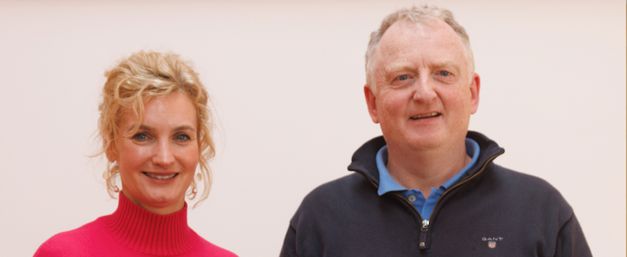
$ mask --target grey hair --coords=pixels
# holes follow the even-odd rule
[[[373,88],[376,87],[372,78],[373,66],[372,62],[373,56],[378,47],[381,39],[386,31],[395,23],[402,20],[412,22],[418,24],[424,24],[428,18],[433,18],[441,20],[450,26],[462,40],[466,48],[470,67],[469,71],[474,73],[474,59],[470,43],[469,37],[465,29],[455,20],[453,15],[450,10],[434,6],[426,5],[418,7],[414,6],[410,8],[406,8],[400,9],[386,16],[383,20],[379,28],[371,33],[365,57],[366,78],[368,86]]]

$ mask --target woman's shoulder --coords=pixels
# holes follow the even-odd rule
[[[201,247],[202,249],[198,252],[204,254],[201,256],[205,256],[204,253],[208,253],[208,256],[217,257],[237,257],[237,255],[230,251],[214,244],[206,240],[199,236],[202,245]]]
[[[103,236],[102,231],[102,227],[98,219],[96,220],[85,224],[78,228],[56,234],[44,242],[37,250],[34,255],[34,257],[44,257],[67,256],[87,256],[89,255],[87,251],[93,247],[93,243],[98,241],[97,238]]]
[[[210,253],[210,256],[217,257],[237,257],[237,255],[230,251],[220,247],[207,241],[205,241],[205,250],[204,252]]]

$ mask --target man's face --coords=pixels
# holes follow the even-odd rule
[[[376,83],[373,88],[366,86],[364,89],[370,115],[373,121],[380,124],[384,136],[389,146],[411,150],[426,150],[441,147],[450,147],[455,144],[463,143],[467,132],[470,115],[476,112],[479,100],[479,76],[470,72],[468,53],[460,37],[445,23],[436,19],[431,19],[421,24],[404,21],[396,22],[385,32],[373,57],[373,71],[370,83]]]

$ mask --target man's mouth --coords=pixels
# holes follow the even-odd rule
[[[150,178],[160,180],[167,180],[172,179],[178,175],[180,173],[172,173],[164,174],[160,173],[142,172],[145,175]]]
[[[409,118],[412,120],[418,120],[423,119],[432,118],[436,117],[441,116],[441,113],[437,112],[429,112],[431,113],[426,113],[414,115]]]

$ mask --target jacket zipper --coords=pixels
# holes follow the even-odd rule
[[[439,211],[439,207],[444,201],[446,196],[460,187],[482,174],[485,170],[488,164],[492,163],[492,161],[499,155],[495,155],[487,159],[476,173],[472,175],[468,178],[454,185],[449,189],[444,192],[440,197],[435,205],[430,219],[426,219],[422,220],[421,227],[421,232],[419,236],[419,249],[423,250],[427,249],[429,245],[428,236],[431,228],[436,216]]]
[[[435,219],[436,215],[439,210],[438,206],[439,207],[447,195],[461,186],[472,180],[483,173],[488,164],[490,164],[494,159],[501,154],[495,154],[486,160],[481,167],[476,173],[472,175],[468,178],[456,184],[448,190],[445,191],[440,197],[435,206],[430,219],[423,219],[417,210],[403,197],[397,194],[391,194],[398,199],[407,207],[411,209],[413,214],[418,218],[420,230],[419,236],[419,240],[418,245],[420,250],[424,250],[428,249],[429,243],[428,237],[430,231],[432,227],[432,223]],[[374,180],[367,176],[366,177],[375,188],[378,188],[378,183]]]
[[[407,199],[396,193],[392,193],[391,195],[396,198],[408,208],[409,208],[416,218],[419,222],[418,226],[420,227],[419,240],[419,247],[422,251],[427,248],[426,241],[427,233],[429,230],[429,220],[425,219],[423,220],[420,214]],[[371,184],[376,188],[378,187],[378,183],[374,180],[366,176]]]

